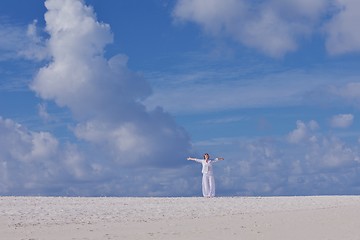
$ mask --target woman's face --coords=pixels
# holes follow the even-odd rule
[[[209,159],[209,154],[204,154],[204,159],[207,160]]]

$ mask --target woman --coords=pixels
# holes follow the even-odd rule
[[[204,159],[199,159],[190,157],[186,159],[198,162],[202,164],[202,175],[203,173],[202,182],[202,192],[204,197],[214,197],[215,195],[215,182],[213,173],[212,164],[218,161],[223,160],[225,159],[223,158],[215,158],[214,160],[210,160],[210,157],[208,153],[205,153],[203,156]]]

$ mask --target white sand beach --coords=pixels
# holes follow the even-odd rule
[[[360,196],[309,196],[307,197],[233,197],[199,198],[195,197],[183,198],[91,198],[43,197],[0,197],[0,229],[1,239],[8,240],[49,240],[123,239],[220,239],[224,240],[241,239],[265,239],[278,240],[283,239],[300,240],[335,240],[360,239]]]

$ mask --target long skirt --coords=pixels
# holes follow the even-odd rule
[[[202,192],[204,197],[214,197],[215,195],[215,182],[214,177],[213,175],[203,174],[202,181]]]

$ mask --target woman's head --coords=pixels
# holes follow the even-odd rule
[[[204,159],[209,159],[210,157],[211,156],[207,153],[206,152],[203,156]]]

